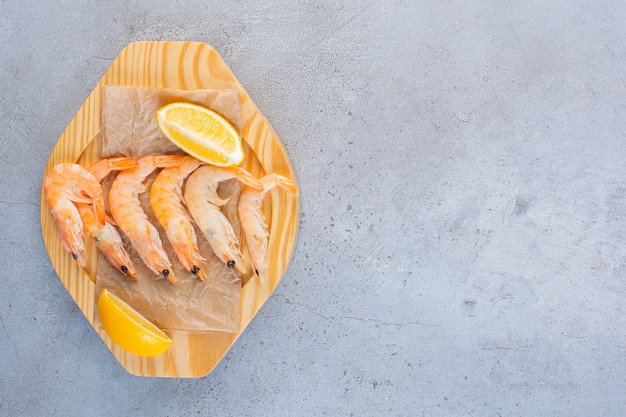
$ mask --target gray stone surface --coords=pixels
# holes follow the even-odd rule
[[[174,0],[25,2],[8,0],[0,2],[0,302],[0,416],[52,416],[83,415],[234,416],[449,416],[626,416],[626,78],[626,3],[618,1],[489,1],[485,0],[220,2]],[[192,380],[140,378],[128,375],[100,341],[57,279],[40,237],[39,202],[42,172],[52,147],[80,105],[122,48],[133,40],[196,40],[215,46],[280,135],[294,163],[301,186],[302,220],[296,255],[279,288],[218,367],[207,377]]]

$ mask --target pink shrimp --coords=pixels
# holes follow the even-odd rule
[[[150,203],[154,214],[165,230],[169,241],[184,268],[204,280],[206,276],[203,266],[204,259],[200,254],[198,247],[197,239],[191,218],[185,209],[182,202],[182,186],[186,177],[203,163],[192,156],[186,156],[178,167],[163,169],[156,177],[151,187],[150,194]]]
[[[163,276],[173,283],[176,281],[172,266],[164,249],[157,229],[150,223],[146,214],[140,206],[139,194],[146,191],[145,178],[157,168],[166,168],[175,167],[179,165],[183,157],[172,155],[151,155],[139,159],[137,167],[120,173],[114,181],[109,192],[109,207],[112,215],[120,229],[129,237],[131,243],[143,261],[155,274]]]
[[[75,203],[82,203],[89,204],[93,213],[96,222],[103,226],[105,222],[105,212],[104,195],[99,181],[81,165],[69,163],[65,163],[54,166],[44,180],[44,191],[48,205],[55,221],[64,249],[70,252],[81,268],[85,267],[86,263],[84,258],[83,225],[81,218]]]
[[[267,253],[269,238],[269,234],[268,229],[261,212],[261,206],[265,193],[277,186],[290,193],[297,195],[299,190],[296,185],[286,177],[276,174],[270,174],[258,180],[264,188],[261,192],[247,187],[241,194],[238,204],[238,212],[251,260],[252,265],[256,274],[263,283],[265,279],[265,271],[267,267]]]
[[[185,202],[194,220],[199,227],[215,254],[219,258],[231,268],[235,267],[242,273],[246,272],[243,266],[243,262],[239,247],[239,242],[230,223],[219,207],[225,204],[228,200],[221,199],[216,192],[220,182],[235,178],[255,190],[261,191],[262,187],[256,178],[243,169],[226,169],[206,165],[198,168],[186,181],[184,195]]]
[[[83,222],[83,231],[95,240],[97,246],[111,265],[121,272],[135,278],[137,277],[135,268],[125,247],[118,231],[111,221],[113,220],[107,217],[104,226],[98,224],[94,217],[89,205],[84,203],[75,203]],[[93,174],[100,182],[113,170],[124,170],[133,168],[138,165],[137,161],[131,158],[122,157],[120,158],[110,158],[100,160],[89,168],[89,172]]]

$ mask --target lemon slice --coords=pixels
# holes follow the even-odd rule
[[[171,345],[173,341],[165,333],[125,302],[104,288],[99,296],[98,305],[98,312],[102,325],[106,332],[113,341],[115,343],[123,349],[133,354],[140,356],[155,356],[164,353]]]
[[[186,102],[175,102],[160,108],[156,113],[157,124],[166,137],[175,144],[189,154],[204,162],[217,166],[226,167],[233,167],[241,164],[245,156],[241,139],[236,129],[221,115],[207,108]]]

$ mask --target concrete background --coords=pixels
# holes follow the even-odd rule
[[[29,1],[0,1],[0,332],[0,416],[135,416],[423,416],[626,416],[626,78],[626,3],[620,1],[576,0],[535,0],[303,1]],[[214,45],[283,139],[298,174],[302,197],[302,220],[297,252],[281,285],[226,357],[208,377],[193,380],[139,378],[128,375],[107,350],[63,288],[49,262],[40,234],[39,203],[42,173],[52,147],[85,98],[122,48],[133,40],[196,40]]]

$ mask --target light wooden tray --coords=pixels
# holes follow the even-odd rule
[[[57,163],[76,162],[88,166],[100,158],[99,141],[95,140],[100,128],[100,87],[108,85],[123,85],[141,87],[186,89],[226,89],[239,91],[243,118],[242,136],[245,140],[247,156],[244,166],[258,176],[268,173],[279,173],[296,182],[294,170],[281,141],[218,53],[210,45],[194,42],[137,42],[128,45],[115,60],[69,124],[51,153],[44,175]],[[168,332],[174,340],[172,347],[164,354],[153,358],[144,358],[127,353],[115,345],[103,331],[97,332],[123,367],[131,374],[143,376],[174,377],[200,377],[209,373],[220,361],[278,285],[294,252],[299,224],[299,198],[276,189],[266,195],[262,209],[270,229],[268,279],[262,285],[257,278],[244,279],[241,291],[241,322],[237,333],[210,332],[206,333]],[[40,210],[43,239],[51,261],[61,281],[91,325],[94,326],[94,307],[97,300],[94,280],[97,264],[97,252],[94,245],[86,240],[88,264],[86,270],[81,270],[62,246],[42,190]]]

